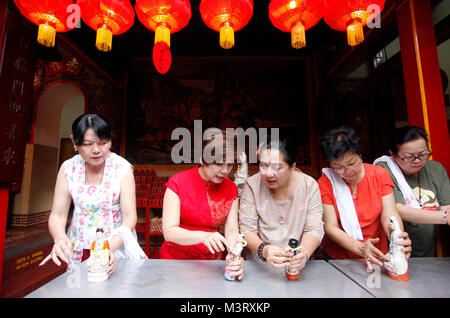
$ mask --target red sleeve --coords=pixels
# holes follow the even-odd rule
[[[232,200],[234,201],[237,197],[238,199],[238,189],[236,185],[231,179],[227,178],[225,178],[223,182],[224,184],[224,189],[226,189],[225,192],[223,192],[225,195],[226,200]]]
[[[318,182],[321,195],[322,203],[325,204],[330,205],[334,205],[333,200],[334,196],[332,187],[331,183],[327,177],[325,176],[327,175],[323,175],[319,178]]]
[[[382,167],[377,167],[379,171],[378,173],[380,182],[381,190],[381,195],[384,196],[391,194],[393,191],[394,185],[392,180],[391,177],[386,169]]]
[[[233,200],[237,198],[238,198],[238,188],[236,184],[231,180],[230,180],[232,191]]]
[[[179,173],[177,173],[170,178],[165,185],[166,187],[170,189],[179,196],[180,196],[179,185],[180,187],[180,178]]]

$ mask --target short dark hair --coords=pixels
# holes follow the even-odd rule
[[[392,153],[397,154],[400,146],[405,143],[422,138],[428,143],[428,139],[425,130],[419,127],[415,126],[403,126],[395,129],[390,142],[389,149]]]
[[[359,137],[357,133],[353,128],[346,126],[341,126],[327,131],[320,141],[320,148],[325,160],[329,163],[330,161],[335,160],[347,152],[356,153],[360,155],[360,148]]]
[[[81,145],[84,140],[84,135],[86,131],[90,128],[92,128],[100,139],[105,140],[111,140],[112,137],[111,128],[103,117],[97,114],[84,114],[75,119],[72,125],[72,134],[74,141],[75,145]]]
[[[277,139],[272,139],[274,140],[269,140],[268,142],[261,145],[260,150],[260,154],[265,150],[271,149],[278,150],[283,154],[284,160],[291,168],[296,161],[297,155],[298,150],[295,144],[291,142],[286,139],[279,140]]]

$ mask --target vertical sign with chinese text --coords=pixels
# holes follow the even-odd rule
[[[33,84],[36,61],[36,46],[35,39],[37,27],[23,17],[14,5],[11,5],[8,13],[6,24],[4,53],[2,67],[0,71],[0,182],[4,182],[11,183],[15,182],[20,183],[22,178],[25,147],[27,139],[27,130],[31,115],[32,105],[34,98]]]

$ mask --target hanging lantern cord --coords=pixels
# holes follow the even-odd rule
[[[165,23],[159,23],[156,28],[155,31],[155,39],[154,44],[155,44],[161,41],[165,43],[170,47],[170,38],[171,32],[167,24]]]
[[[347,36],[348,44],[351,46],[356,46],[363,42],[364,41],[364,37],[363,26],[360,19],[356,18],[357,19],[353,19],[348,23],[347,28]]]
[[[41,23],[43,24],[39,24],[38,35],[38,37],[37,42],[47,47],[55,47],[56,30],[54,27],[46,23]]]
[[[226,21],[221,25],[220,30],[220,46],[225,49],[231,49],[234,45],[235,44],[234,31],[232,24],[230,22]]]
[[[111,30],[105,25],[103,25],[97,29],[96,46],[100,51],[107,52],[111,51],[112,45],[112,39],[113,35]]]
[[[301,21],[299,21],[292,27],[291,34],[291,41],[292,47],[296,49],[300,49],[306,46],[305,28]]]

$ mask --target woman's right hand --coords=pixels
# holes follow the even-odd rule
[[[205,236],[202,242],[209,250],[212,254],[219,253],[225,250],[225,249],[228,245],[226,240],[220,233],[216,232],[205,232]]]
[[[263,255],[266,259],[266,263],[271,267],[276,268],[284,268],[289,266],[291,257],[289,253],[285,251],[285,250],[273,245],[266,245],[263,250]]]
[[[365,259],[367,266],[369,272],[373,271],[371,264],[372,263],[382,266],[384,261],[389,261],[389,258],[383,254],[383,253],[373,245],[379,242],[379,238],[372,238],[365,241],[366,242],[361,242],[361,244],[359,248],[359,253],[358,253],[361,257]]]
[[[44,265],[48,260],[52,259],[55,264],[59,266],[61,265],[61,260],[60,262],[59,257],[60,259],[68,264],[70,262],[69,261],[68,257],[72,257],[72,244],[70,240],[67,236],[62,237],[62,238],[55,240],[51,253],[38,265],[40,266]]]

